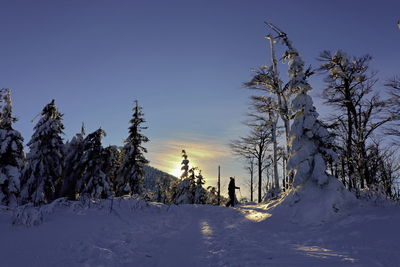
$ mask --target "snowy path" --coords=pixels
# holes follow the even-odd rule
[[[400,224],[400,207],[358,209],[350,216],[346,216],[320,226],[303,226],[290,223],[270,215],[265,209],[265,205],[251,205],[234,208],[189,205],[175,206],[150,205],[149,207],[137,207],[124,203],[120,206],[116,206],[111,214],[105,209],[88,209],[77,212],[70,209],[58,209],[47,215],[42,225],[31,227],[11,226],[6,215],[0,218],[0,247],[2,262],[0,266],[193,266],[346,266],[400,266],[400,236],[398,228]]]

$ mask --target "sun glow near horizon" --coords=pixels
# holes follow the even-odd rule
[[[186,150],[189,162],[189,168],[196,167],[201,170],[207,182],[213,184],[217,174],[217,168],[226,158],[230,157],[230,153],[224,145],[216,144],[199,140],[182,141],[176,140],[157,140],[157,144],[154,144],[154,149],[149,149],[151,155],[150,164],[176,177],[180,178],[183,171],[181,170],[182,154],[182,149]]]
[[[249,197],[247,182],[247,173],[244,172],[242,166],[238,160],[231,152],[228,145],[219,139],[211,136],[204,136],[186,133],[169,138],[152,138],[148,145],[150,165],[174,176],[180,178],[182,172],[181,168],[182,156],[182,148],[187,152],[189,163],[189,168],[198,167],[202,172],[205,182],[204,188],[210,186],[217,187],[218,173],[218,166],[221,166],[221,194],[226,195],[229,182],[229,177],[237,177],[236,184],[242,188],[241,195]]]
[[[181,159],[180,161],[175,164],[177,165],[172,166],[167,172],[172,175],[178,178],[180,178],[183,172],[181,163]],[[190,164],[189,162],[189,169],[193,167],[194,166],[196,166],[196,164]]]
[[[175,161],[168,161],[169,166],[166,170],[166,172],[178,178],[180,178],[183,172],[182,167],[182,150],[179,152],[181,152],[179,155],[179,153],[175,155],[175,152],[174,154],[170,154],[171,158],[171,160],[173,156],[175,159]],[[195,158],[193,161],[190,157],[190,155],[188,155],[189,165],[188,163],[189,169],[189,170],[194,167],[198,167],[201,171],[201,169],[196,163]]]
[[[177,166],[169,171],[167,172],[170,174],[178,178],[180,178],[182,172],[181,170],[181,166],[179,166],[181,165]]]

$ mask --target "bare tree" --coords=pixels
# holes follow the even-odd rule
[[[342,51],[338,51],[333,54],[328,51],[323,51],[319,58],[322,64],[319,70],[326,74],[325,81],[327,85],[322,94],[326,104],[336,107],[339,112],[333,119],[333,123],[337,126],[337,133],[342,139],[343,143],[340,144],[342,153],[342,163],[348,167],[342,166],[343,172],[347,172],[348,182],[349,189],[359,187],[363,188],[372,183],[373,179],[369,170],[367,161],[368,155],[367,146],[370,139],[379,127],[391,120],[391,117],[385,114],[386,105],[374,91],[374,87],[377,81],[374,73],[369,71],[369,62],[372,58],[368,55],[360,57],[350,57]]]
[[[254,179],[254,175],[256,164],[256,160],[254,156],[250,154],[251,155],[247,155],[246,151],[233,151],[234,155],[235,154],[245,162],[245,164],[244,168],[248,173],[250,177],[250,179],[245,181],[244,183],[249,187],[250,195],[250,201],[254,201],[254,195],[256,184],[255,186]]]
[[[369,146],[368,165],[372,176],[374,180],[373,183],[377,190],[391,198],[396,198],[396,189],[398,189],[398,184],[397,184],[400,180],[399,173],[400,167],[398,159],[395,152],[392,148],[382,147],[381,142],[373,140],[375,141]]]
[[[254,156],[251,156],[250,154],[250,156],[246,158],[247,163],[248,163],[246,168],[248,171],[250,175],[250,186],[249,184],[250,190],[250,201],[253,201],[254,187],[254,176],[255,160]]]
[[[400,140],[398,139],[400,136],[400,76],[396,77],[395,77],[388,81],[385,85],[388,89],[388,93],[390,97],[388,102],[389,104],[389,113],[392,119],[392,123],[387,127],[386,128],[386,134],[396,137],[395,145],[396,145],[400,146]]]
[[[240,137],[239,139],[235,140],[230,143],[230,147],[234,154],[242,156],[246,158],[253,157],[256,161],[258,172],[258,202],[261,202],[262,198],[262,176],[264,163],[267,155],[268,148],[271,143],[271,132],[269,128],[265,123],[256,122],[254,123],[248,123],[251,129],[250,134],[244,137]]]
[[[272,146],[272,153],[273,175],[274,179],[273,182],[275,190],[279,191],[280,186],[279,186],[278,163],[278,127],[278,122],[279,116],[277,110],[277,104],[271,97],[259,96],[252,96],[251,109],[255,111],[255,112],[248,114],[250,118],[268,127],[270,130]]]

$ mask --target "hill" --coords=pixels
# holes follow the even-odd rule
[[[158,178],[164,177],[171,180],[171,181],[177,179],[176,177],[160,170],[156,168],[146,165],[144,169],[145,173],[144,180],[145,187],[150,190],[153,191],[154,189]]]

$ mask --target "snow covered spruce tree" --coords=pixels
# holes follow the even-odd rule
[[[76,189],[75,191],[77,180],[81,176],[83,171],[80,167],[81,159],[84,151],[84,147],[85,131],[84,125],[82,125],[81,132],[76,134],[65,146],[65,155],[63,177],[64,181],[63,186],[61,191],[61,195],[67,197],[71,200],[76,200]]]
[[[182,165],[181,170],[183,171],[180,178],[183,179],[188,178],[189,172],[188,174],[189,168],[189,163],[188,156],[185,150],[182,150],[182,159],[183,157],[181,164]]]
[[[207,198],[207,192],[203,187],[203,186],[205,183],[205,182],[200,170],[197,176],[196,177],[196,183],[194,191],[194,204],[206,204]]]
[[[25,156],[23,150],[23,139],[20,133],[12,128],[12,124],[17,120],[12,115],[12,110],[11,89],[0,89],[0,102],[1,106],[0,113],[0,204],[12,206],[16,206],[20,191],[20,181],[21,171],[24,165]]]
[[[291,101],[295,93],[292,89],[289,83],[284,83],[284,79],[280,74],[278,68],[278,60],[276,54],[276,49],[275,45],[280,41],[291,51],[292,45],[286,34],[274,25],[266,22],[267,26],[277,35],[269,34],[265,36],[269,43],[271,54],[271,64],[262,66],[258,69],[252,70],[255,74],[250,82],[244,84],[248,89],[261,91],[262,95],[255,95],[251,97],[253,101],[252,105],[256,113],[264,114],[264,119],[270,124],[271,132],[273,154],[272,161],[274,172],[274,186],[277,193],[279,188],[278,161],[278,152],[282,157],[282,164],[285,165],[287,161],[287,157],[289,153],[290,129],[291,118],[293,117],[290,106]],[[279,148],[278,136],[279,118],[283,125],[285,137],[284,144],[280,145],[286,149]],[[291,181],[284,171],[283,183],[282,185],[284,189],[288,188]],[[307,77],[313,73],[309,70],[303,72]],[[286,61],[286,54],[282,58]]]
[[[62,123],[62,115],[58,110],[55,103],[53,99],[42,111],[40,119],[34,128],[35,132],[28,144],[30,151],[27,156],[28,164],[23,176],[24,185],[21,194],[22,201],[32,201],[34,205],[39,205],[48,203],[55,199],[61,188],[62,182],[62,169],[64,157],[64,145],[61,137],[64,127]]]
[[[189,162],[187,154],[185,150],[182,150],[183,155],[182,166],[181,171],[182,169],[182,180],[175,180],[172,186],[172,199],[175,204],[194,204],[195,191],[196,183],[195,183],[197,167],[193,167],[188,170],[189,166]]]
[[[94,132],[88,135],[84,140],[84,149],[79,166],[77,168],[81,170],[82,174],[76,183],[76,192],[79,193],[80,197],[99,198],[106,198],[111,195],[110,184],[109,179],[102,168],[102,156],[103,148],[101,142],[102,139],[105,134],[104,130],[99,129]]]
[[[208,186],[207,189],[207,199],[206,204],[213,205],[218,205],[218,195],[217,190],[216,188],[212,186]]]
[[[304,71],[304,64],[298,53],[295,49],[292,48],[287,51],[286,56],[288,60],[289,69],[290,85],[297,95],[292,102],[292,110],[295,114],[293,123],[290,130],[290,153],[287,168],[289,173],[293,179],[293,189],[288,192],[285,202],[291,206],[296,205],[296,208],[292,209],[296,220],[324,220],[331,215],[341,209],[346,200],[349,193],[344,189],[343,184],[339,182],[336,178],[326,173],[326,162],[327,158],[336,158],[335,152],[330,148],[333,141],[331,136],[325,127],[318,119],[318,114],[315,109],[312,99],[307,93],[311,88],[307,81]]]
[[[122,160],[122,154],[120,149],[116,146],[109,146],[104,148],[102,155],[103,166],[102,168],[105,172],[108,177],[109,177],[111,189],[112,192],[115,192],[117,188],[117,182],[118,172],[121,166]]]
[[[144,190],[144,166],[150,162],[145,158],[144,153],[147,153],[147,149],[142,146],[142,144],[147,142],[150,140],[140,132],[148,127],[142,126],[142,124],[146,122],[143,116],[142,108],[136,99],[133,111],[133,116],[130,121],[131,125],[129,128],[129,136],[125,141],[125,145],[123,149],[124,159],[119,174],[119,178],[120,180],[118,188],[118,195],[133,194],[142,194]]]
[[[155,187],[154,200],[155,201],[166,204],[169,204],[170,202],[171,181],[168,177],[164,176],[162,176],[157,179]]]
[[[176,184],[174,184],[173,195],[173,200],[174,204],[193,204],[194,202],[194,183],[192,183],[191,179],[187,178],[180,181],[176,181]]]

